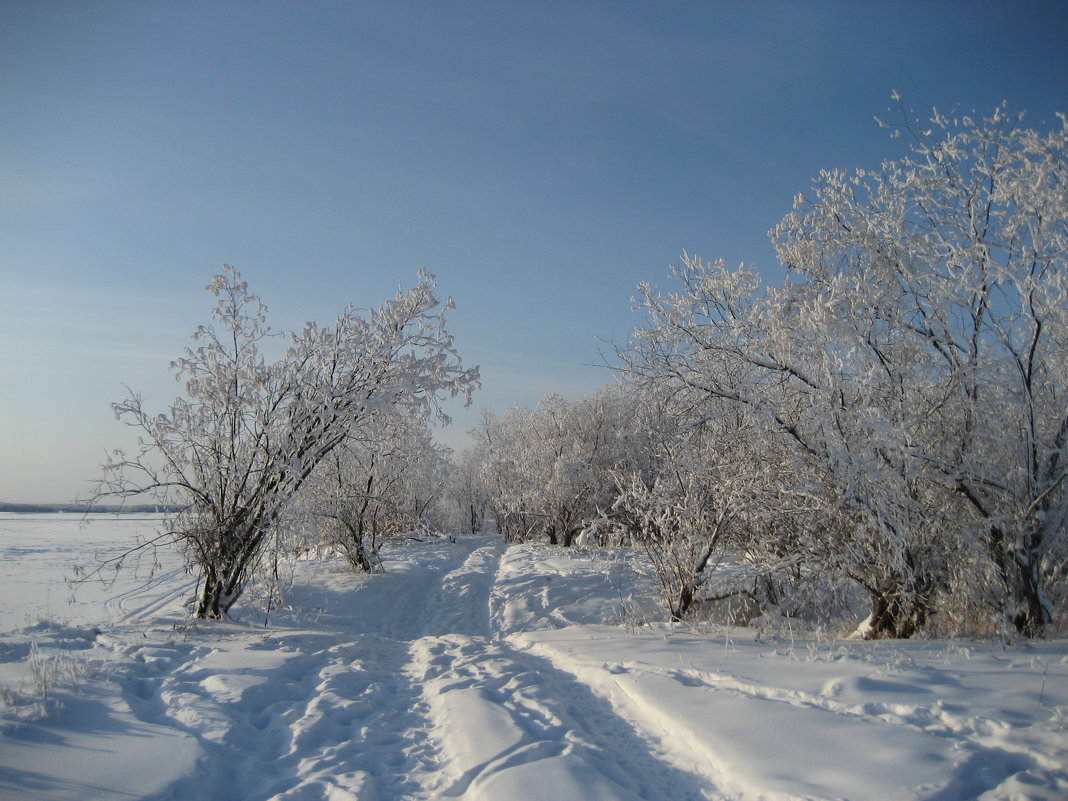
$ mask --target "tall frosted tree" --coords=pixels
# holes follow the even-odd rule
[[[756,270],[686,258],[672,273],[681,288],[667,295],[643,284],[637,300],[649,320],[623,355],[632,379],[684,394],[713,414],[744,414],[763,429],[766,448],[790,454],[779,480],[823,502],[839,524],[832,541],[816,530],[796,545],[813,564],[841,572],[865,588],[872,601],[869,636],[909,636],[927,623],[933,612],[995,616],[1017,632],[1036,636],[1052,619],[1051,595],[1065,578],[1068,485],[1064,453],[1068,440],[1068,129],[1064,116],[1047,133],[1028,129],[1001,107],[987,118],[935,116],[923,126],[906,115],[890,128],[909,142],[907,154],[873,172],[821,172],[809,197],[798,195],[794,210],[771,232],[788,277],[780,287],[764,287]]]

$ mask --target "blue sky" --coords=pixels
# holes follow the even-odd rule
[[[160,412],[179,390],[167,368],[212,306],[203,288],[222,263],[234,264],[271,309],[271,323],[280,330],[332,319],[346,304],[377,305],[426,265],[457,304],[451,324],[463,356],[483,369],[484,388],[474,403],[499,412],[554,391],[576,397],[612,380],[598,354],[641,322],[628,303],[636,282],[660,279],[682,252],[758,264],[773,281],[779,275],[766,234],[822,167],[872,167],[901,151],[872,120],[886,112],[894,88],[910,107],[989,111],[1003,99],[1037,125],[1068,109],[1068,2],[601,2],[210,2],[51,2],[3,0],[0,15],[0,501],[60,502],[86,491],[105,450],[132,441],[109,410],[129,385]],[[463,411],[444,440],[460,448],[477,416]]]

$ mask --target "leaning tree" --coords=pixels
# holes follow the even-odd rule
[[[284,511],[323,461],[371,416],[386,409],[421,409],[442,414],[438,402],[446,396],[469,396],[478,383],[478,369],[463,367],[445,323],[445,312],[452,308],[451,300],[442,307],[434,295],[433,276],[421,270],[418,282],[378,308],[362,314],[349,306],[329,328],[309,322],[274,359],[269,357],[272,333],[266,321],[266,309],[233,267],[226,266],[207,288],[216,299],[212,324],[198,327],[184,355],[171,364],[177,380],[184,381],[185,392],[164,413],[152,414],[144,408],[141,396],[134,393],[113,407],[118,418],[139,431],[139,447],[132,451],[115,451],[104,464],[95,499],[150,494],[176,509],[166,517],[166,532],[183,550],[189,564],[201,577],[195,616],[221,619],[240,597]]]

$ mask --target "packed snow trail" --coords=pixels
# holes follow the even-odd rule
[[[493,801],[500,799],[566,799],[581,789],[581,797],[590,801],[654,799],[704,799],[699,779],[681,773],[658,761],[634,730],[574,677],[554,668],[549,661],[515,649],[500,637],[491,610],[491,598],[504,546],[498,542],[475,549],[462,566],[446,575],[420,637],[412,641],[414,681],[423,687],[424,699],[436,724],[433,734],[441,746],[446,784],[435,786],[435,797]]]
[[[541,657],[513,648],[496,627],[490,601],[504,545],[491,538],[422,544],[420,557],[352,586],[352,575],[326,572],[293,588],[292,609],[275,612],[270,628],[252,631],[227,624],[198,624],[199,634],[160,645],[115,642],[128,659],[122,695],[141,722],[192,737],[201,749],[196,769],[154,797],[174,801],[199,800],[292,801],[318,799],[417,801],[441,798],[511,800],[582,797],[584,801],[697,800],[712,797],[707,782],[663,764],[634,730],[586,687]]]

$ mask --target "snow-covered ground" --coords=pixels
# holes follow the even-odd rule
[[[636,627],[625,574],[613,559],[530,546],[508,548],[489,537],[397,545],[386,553],[386,575],[357,577],[336,560],[296,562],[287,607],[232,623],[190,624],[181,607],[194,586],[176,558],[166,554],[150,580],[145,569],[120,572],[111,590],[83,586],[72,605],[63,576],[98,553],[117,554],[137,532],[150,535],[153,518],[102,519],[85,529],[72,517],[0,515],[0,799],[332,800],[464,799],[468,801],[688,799],[1068,799],[1068,642],[1059,640],[1008,647],[986,642],[934,641],[866,643],[737,629],[699,636],[661,624]]]

